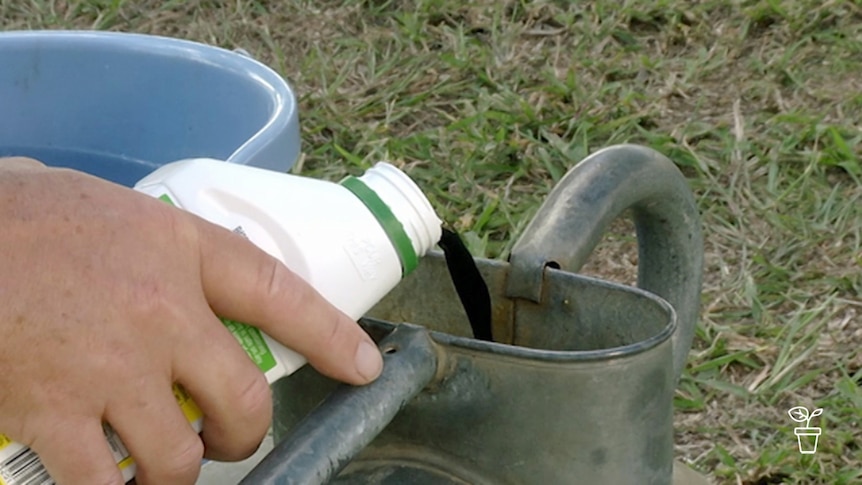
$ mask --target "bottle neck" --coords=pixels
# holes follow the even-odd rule
[[[339,183],[356,195],[366,206],[379,222],[398,253],[402,266],[402,277],[408,274],[418,265],[418,258],[423,256],[440,240],[442,223],[428,200],[416,184],[403,172],[387,162],[379,162],[359,177],[347,177]]]

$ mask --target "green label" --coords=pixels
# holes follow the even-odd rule
[[[264,340],[260,332],[257,328],[241,323],[226,319],[222,319],[222,321],[228,329],[231,332],[254,362],[264,373],[275,367],[276,363],[274,356]]]
[[[167,194],[164,194],[157,198],[174,206],[175,206],[174,202],[172,200]]]

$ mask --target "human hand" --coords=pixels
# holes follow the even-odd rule
[[[271,422],[271,391],[262,374],[215,315],[253,325],[304,356],[320,372],[350,384],[363,384],[377,378],[383,363],[371,339],[352,320],[329,304],[311,287],[276,260],[240,236],[148,196],[76,171],[47,167],[28,159],[0,159],[0,432],[34,449],[58,484],[119,484],[123,481],[103,435],[101,422],[110,422],[136,460],[138,485],[194,483],[199,473],[201,457],[226,461],[244,459],[256,450]],[[204,412],[203,432],[198,436],[182,414],[171,390],[174,382],[181,384]]]

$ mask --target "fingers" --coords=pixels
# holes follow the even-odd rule
[[[137,464],[136,484],[143,485],[173,483],[179,484],[194,483],[199,473],[204,449],[203,443],[184,416],[175,399],[168,379],[152,378],[136,383],[134,396],[126,396],[111,403],[104,417],[112,426]]]
[[[243,238],[217,226],[201,224],[201,269],[204,291],[214,311],[218,314],[256,326],[275,339],[306,357],[311,365],[324,374],[347,383],[364,384],[377,378],[382,369],[382,358],[376,346],[367,334],[354,321],[334,307],[307,283],[281,263]]]
[[[107,443],[99,418],[86,421],[68,420],[61,425],[52,427],[45,435],[46,439],[33,444],[32,449],[36,451],[55,483],[66,485],[122,485],[123,481],[121,473]]]
[[[206,314],[199,317],[201,323],[209,321],[195,342],[188,342],[175,358],[175,377],[192,397],[204,415],[202,436],[206,446],[205,458],[223,461],[241,460],[253,454],[259,446],[269,427],[272,417],[271,390],[262,373],[238,344],[233,336],[218,319],[213,316],[206,307]]]

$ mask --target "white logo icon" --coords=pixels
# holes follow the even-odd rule
[[[813,418],[822,414],[823,408],[818,408],[810,413],[806,407],[800,406],[789,409],[788,413],[793,420],[800,423],[805,422],[805,427],[795,427],[794,433],[797,437],[799,450],[800,454],[813,454],[816,452],[818,441],[821,431],[821,427],[810,427],[810,422]]]

